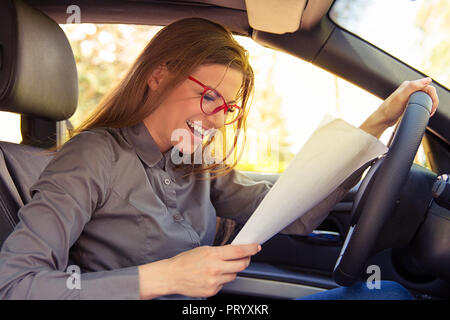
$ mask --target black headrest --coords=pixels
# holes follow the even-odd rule
[[[78,99],[78,79],[75,61],[71,47],[63,31],[56,22],[41,12],[32,8],[20,0],[0,0],[0,110],[45,118],[56,121],[68,119],[76,110]]]

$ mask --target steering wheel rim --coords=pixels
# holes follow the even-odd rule
[[[376,160],[363,180],[355,198],[352,221],[344,243],[334,269],[333,275],[335,282],[342,286],[350,286],[357,281],[362,273],[364,265],[371,254],[382,227],[389,218],[393,211],[403,186],[406,181],[416,153],[420,144],[429,120],[432,104],[432,100],[429,95],[421,91],[412,94],[409,98],[406,109],[387,153]]]

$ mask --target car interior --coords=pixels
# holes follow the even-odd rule
[[[309,1],[305,0],[285,2],[249,0],[220,1],[216,0],[109,0],[2,0],[0,4],[0,110],[20,114],[23,140],[20,144],[0,141],[0,247],[18,222],[17,211],[31,200],[29,189],[51,159],[52,154],[43,154],[43,150],[61,142],[61,134],[69,124],[68,120],[77,108],[78,94],[78,79],[76,62],[69,42],[59,25],[67,23],[68,7],[75,4],[81,8],[81,23],[129,24],[164,26],[181,18],[201,17],[218,22],[228,27],[234,34],[249,37],[263,46],[288,53],[339,76],[384,99],[406,79],[417,79],[426,75],[339,26],[330,18],[329,12],[334,0]],[[333,209],[327,218],[314,232],[307,236],[298,236],[278,234],[265,243],[262,251],[253,257],[250,266],[211,299],[290,299],[353,283],[357,280],[366,281],[368,266],[379,265],[382,279],[395,281],[403,285],[418,299],[450,299],[450,151],[450,92],[444,85],[434,82],[440,102],[436,114],[426,122],[419,136],[433,170],[406,161],[401,163],[404,176],[395,176],[392,183],[398,184],[399,194],[377,227],[370,231],[373,239],[364,247],[365,255],[351,276],[347,277],[344,262],[351,265],[352,261],[344,251],[350,241],[352,230],[369,211],[377,215],[376,200],[369,201],[372,195],[377,196],[376,177],[382,175],[383,160],[372,164],[368,174]],[[247,172],[253,179],[275,182],[280,174],[270,173]],[[361,235],[360,242],[368,240]],[[392,147],[397,138],[392,137]],[[374,202],[371,208],[365,205]]]

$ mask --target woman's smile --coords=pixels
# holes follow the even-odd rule
[[[190,140],[194,142],[194,147],[201,143],[202,143],[204,135],[204,131],[200,126],[195,123],[194,123],[189,120],[187,120],[186,123],[193,140]]]

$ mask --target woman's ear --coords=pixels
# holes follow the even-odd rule
[[[166,65],[161,65],[154,69],[147,81],[150,90],[155,91],[159,88],[161,84],[167,76],[168,74],[168,70]]]

